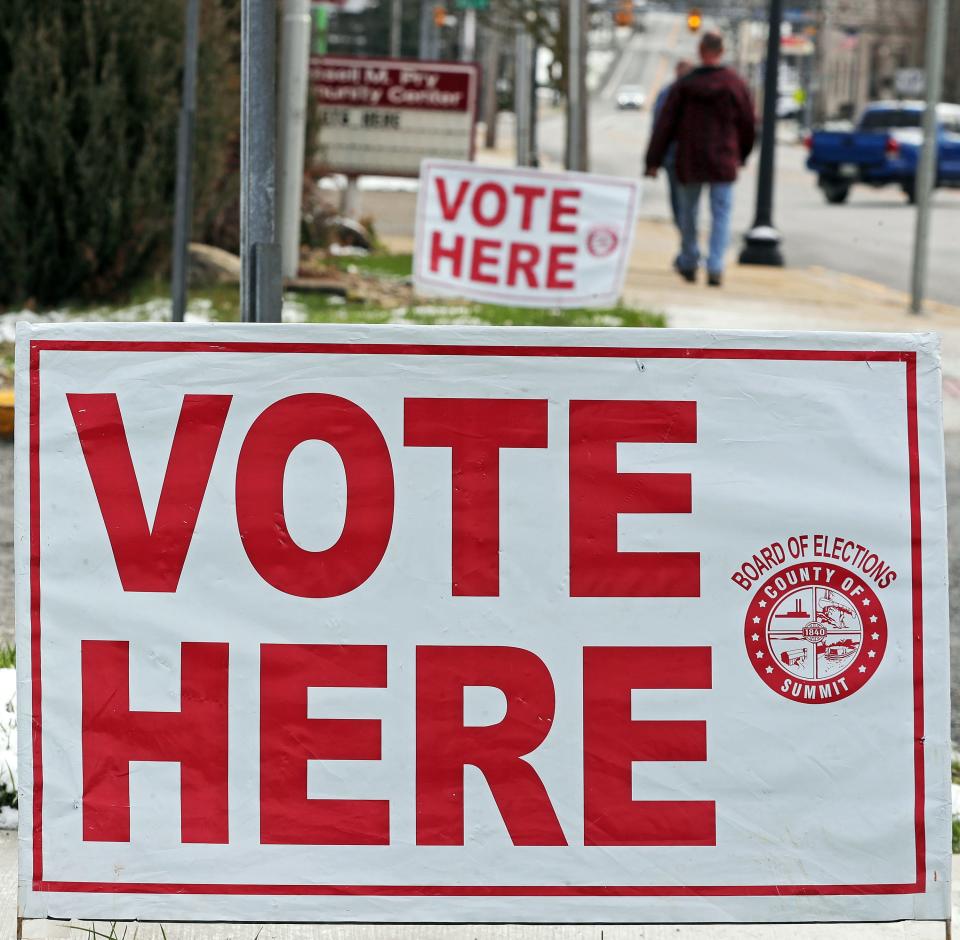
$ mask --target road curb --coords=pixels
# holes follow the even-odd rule
[[[12,439],[14,431],[14,394],[12,389],[0,390],[0,438],[7,439]]]

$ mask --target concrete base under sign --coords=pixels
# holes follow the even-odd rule
[[[779,940],[788,937],[792,940],[943,940],[946,931],[942,922],[918,923],[819,925],[738,925],[562,927],[543,926],[341,926],[286,925],[176,924],[160,926],[148,924],[132,925],[125,933],[123,923],[112,932],[109,922],[86,922],[24,921],[22,940],[84,940],[88,938],[134,938],[138,940],[306,940],[480,940],[659,940]],[[15,832],[0,831],[0,938],[14,937],[16,928],[17,842]],[[959,909],[960,856],[953,856],[953,909],[955,919]]]

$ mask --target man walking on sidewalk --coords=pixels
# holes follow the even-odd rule
[[[707,266],[708,284],[718,287],[722,282],[725,255],[729,240],[733,190],[739,167],[744,164],[753,147],[755,134],[755,115],[748,87],[733,70],[721,65],[724,48],[721,34],[709,31],[702,38],[698,49],[702,65],[674,84],[655,126],[646,157],[646,175],[654,178],[664,162],[671,144],[676,141],[675,167],[680,205],[681,251],[676,263],[677,270],[689,282],[695,281],[700,259],[697,225],[698,207],[703,186],[708,185],[712,220]]]

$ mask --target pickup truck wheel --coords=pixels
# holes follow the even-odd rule
[[[915,182],[911,180],[902,184],[902,189],[908,200],[909,204],[914,205],[916,202],[916,189]]]
[[[850,187],[849,183],[842,182],[835,180],[822,180],[820,184],[827,202],[831,204],[843,204],[847,199],[850,191]]]

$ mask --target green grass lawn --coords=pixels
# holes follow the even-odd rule
[[[515,326],[593,326],[660,327],[665,325],[664,317],[658,313],[621,305],[608,309],[583,308],[564,310],[478,304],[460,301],[420,300],[408,307],[388,309],[323,293],[286,291],[284,320],[317,323],[363,323],[472,324]],[[70,305],[51,312],[51,319],[62,320],[123,321],[165,321],[170,315],[169,285],[163,279],[149,279],[139,283],[121,303]],[[235,285],[216,285],[190,291],[188,299],[189,318],[221,322],[239,321],[239,291]],[[388,279],[410,277],[412,259],[409,254],[374,255],[364,257],[331,259],[334,265],[345,270],[352,268]]]
[[[312,323],[406,323],[428,325],[560,326],[577,326],[664,327],[665,319],[661,314],[620,306],[608,309],[580,309],[558,310],[478,304],[454,304],[420,303],[410,307],[387,310],[371,306],[333,301],[325,295],[287,293],[285,300],[289,318]]]
[[[331,257],[328,263],[342,270],[348,270],[352,267],[361,272],[381,276],[404,278],[412,276],[413,255],[408,253],[388,254],[379,254],[375,253],[366,256],[346,257]]]

